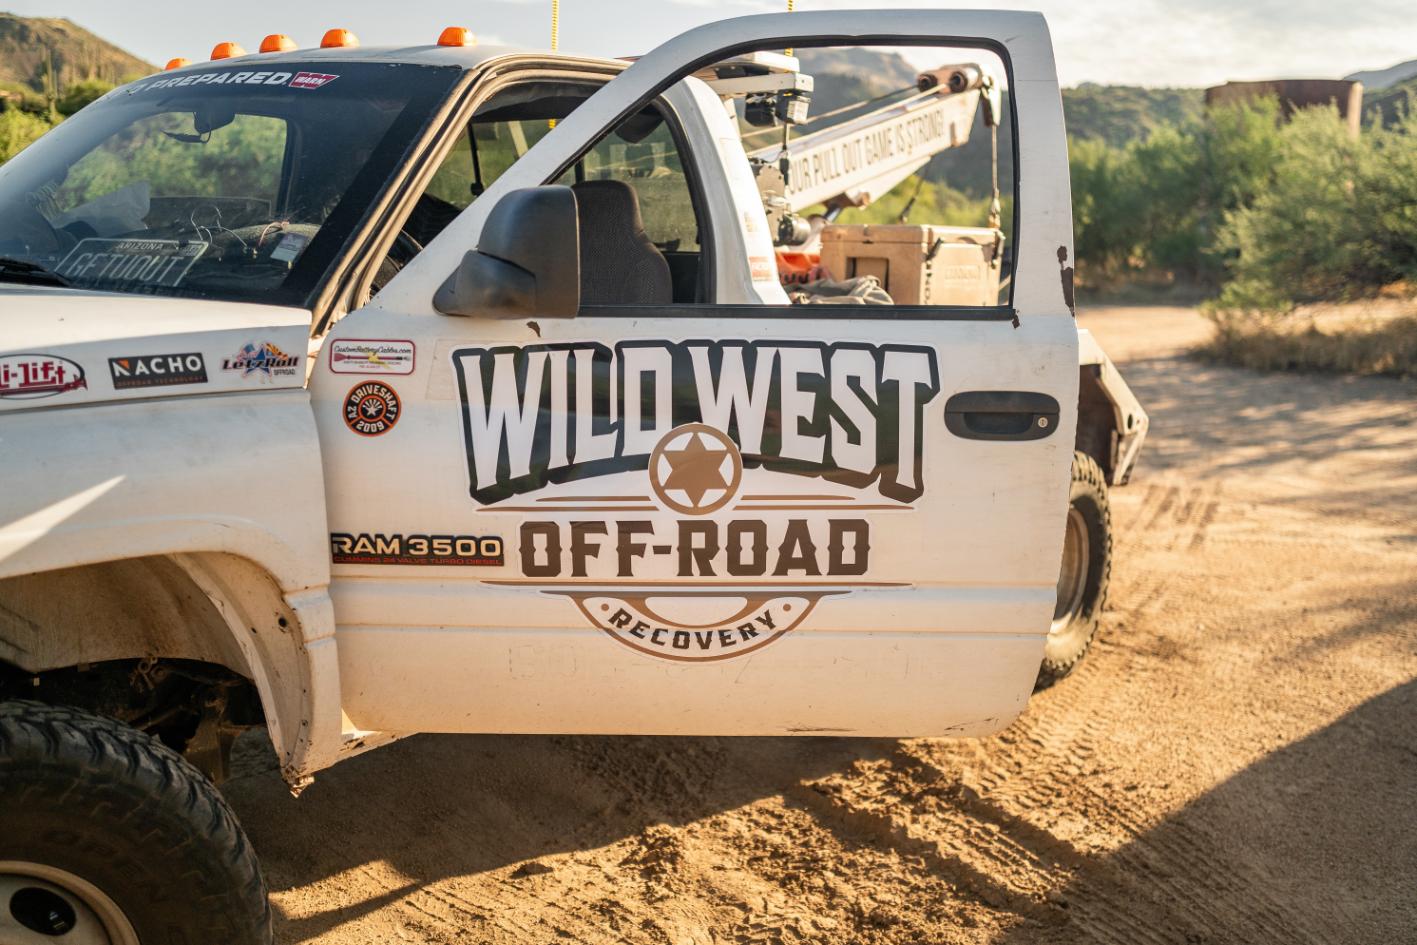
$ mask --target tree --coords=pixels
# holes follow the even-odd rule
[[[57,110],[64,117],[71,116],[84,107],[106,94],[115,87],[111,84],[99,79],[89,79],[72,84],[65,88],[57,103]]]
[[[50,129],[50,124],[42,119],[16,109],[11,109],[0,113],[0,164],[8,160]]]

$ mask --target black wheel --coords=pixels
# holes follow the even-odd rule
[[[1112,539],[1107,485],[1102,470],[1090,456],[1076,451],[1073,456],[1070,496],[1055,608],[1036,687],[1041,689],[1066,676],[1084,657],[1096,632],[1105,603],[1110,575]]]
[[[200,772],[163,744],[123,724],[66,707],[17,700],[0,704],[0,943],[15,945],[268,945],[273,940],[267,892],[255,855],[228,805]]]

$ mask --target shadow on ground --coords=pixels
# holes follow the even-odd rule
[[[638,834],[656,824],[682,825],[792,789],[801,784],[849,768],[853,761],[886,756],[898,745],[895,741],[854,739],[423,735],[390,745],[326,770],[297,801],[272,769],[235,779],[223,787],[266,865],[267,880],[272,892],[307,886],[381,860],[407,880],[374,899],[292,920],[277,914],[278,939],[298,943],[355,920],[440,879],[493,872],[551,854],[595,849]],[[244,746],[248,753],[270,749]]]
[[[1059,891],[1069,919],[1053,928],[1026,922],[997,940],[1008,945],[1073,942],[1160,943],[1392,943],[1417,941],[1417,849],[1411,826],[1417,818],[1417,683],[1416,679],[1372,699],[1321,730],[1264,757],[1108,855],[1072,857],[1072,879]]]

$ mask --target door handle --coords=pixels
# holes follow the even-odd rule
[[[950,432],[962,438],[984,440],[1034,440],[1048,437],[1058,425],[1060,409],[1056,399],[1044,393],[1021,391],[968,391],[954,394],[945,404],[945,424]]]

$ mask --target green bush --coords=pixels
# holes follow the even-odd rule
[[[1278,154],[1265,188],[1249,203],[1229,212],[1218,235],[1218,245],[1229,256],[1228,281],[1213,307],[1222,310],[1286,311],[1303,302],[1343,300],[1369,294],[1384,285],[1417,276],[1417,122],[1408,119],[1391,129],[1368,128],[1358,140],[1351,138],[1333,108],[1304,109],[1280,130]]]
[[[11,109],[0,113],[0,163],[5,162],[50,129],[51,125],[47,121],[17,109]]]
[[[1114,279],[1136,273],[1162,271],[1186,280],[1214,286],[1224,276],[1223,258],[1216,237],[1227,214],[1251,202],[1272,173],[1278,143],[1277,102],[1262,100],[1247,105],[1214,110],[1179,125],[1159,125],[1146,137],[1118,148],[1099,140],[1070,140],[1070,161],[1073,195],[1075,243],[1084,278]]]
[[[8,108],[15,109],[46,118],[50,115],[50,111],[48,102],[44,95],[27,85],[15,82],[0,82],[0,92],[6,93]],[[0,111],[6,110],[0,107]]]
[[[1197,120],[1157,127],[1145,138],[1118,148],[1097,140],[1070,142],[1075,238],[1082,281],[1095,283],[1158,273],[1219,292],[1211,308],[1218,310],[1285,312],[1302,302],[1349,299],[1401,280],[1417,283],[1417,117],[1407,116],[1386,128],[1371,125],[1355,140],[1333,107],[1304,109],[1282,124],[1275,100],[1261,100],[1244,105],[1213,109]]]
[[[1137,193],[1132,179],[1133,171],[1126,150],[1111,146],[1101,139],[1069,141],[1070,174],[1072,189],[1075,253],[1085,271],[1103,277],[1117,276],[1131,265],[1144,237],[1136,205]]]
[[[57,111],[66,118],[111,91],[116,86],[101,80],[91,79],[75,83],[67,87],[56,103]]]

